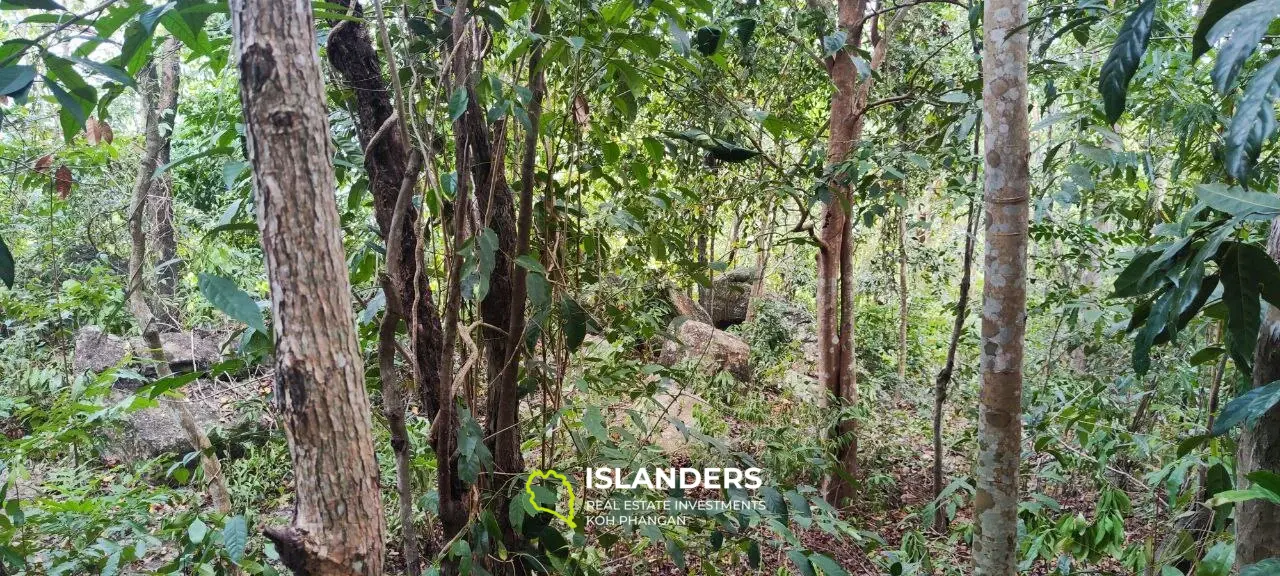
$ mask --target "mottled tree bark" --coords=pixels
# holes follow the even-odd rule
[[[395,117],[388,84],[384,79],[378,55],[363,21],[335,21],[327,42],[327,56],[330,63],[353,92],[356,112],[357,135],[364,151],[364,162],[374,203],[375,218],[384,241],[390,237],[394,208],[400,186],[405,176],[410,147],[405,134],[396,127],[397,121],[406,121]],[[406,208],[400,232],[401,254],[397,274],[392,279],[401,298],[401,309],[409,326],[415,378],[421,403],[428,418],[434,418],[439,408],[436,387],[439,381],[442,335],[439,313],[433,300],[428,277],[418,271],[418,229],[421,225],[419,211],[411,204]],[[350,0],[337,0],[337,4],[350,7]],[[355,9],[357,16],[363,12],[357,2]]]
[[[172,297],[176,288],[182,265],[177,260],[176,241],[174,223],[172,174],[166,171],[152,181],[150,192],[151,216],[156,247],[155,261],[157,277],[156,293],[165,298]],[[159,96],[156,104],[161,143],[156,162],[157,166],[164,166],[170,162],[172,133],[175,127],[180,77],[180,45],[175,38],[169,37],[163,42],[157,64],[159,75]],[[180,330],[177,312],[170,303],[164,302],[159,306],[166,330]]]
[[[1273,557],[1280,557],[1280,506],[1260,499],[1238,503],[1235,513],[1237,562],[1243,567]],[[1262,469],[1280,475],[1280,404],[1265,414],[1252,429],[1247,429],[1241,434],[1238,444],[1236,477],[1239,488],[1245,488],[1250,482],[1245,475]],[[1280,379],[1280,309],[1266,304],[1266,316],[1260,331],[1254,359],[1253,386],[1264,386]],[[1280,263],[1280,217],[1272,221],[1267,244],[1268,254]]]
[[[142,113],[144,136],[144,151],[139,165],[128,215],[131,249],[128,265],[127,304],[138,325],[159,379],[173,375],[163,350],[160,335],[161,321],[156,318],[149,300],[151,295],[145,279],[147,243],[144,229],[150,192],[154,189],[154,173],[159,164],[162,150],[169,146],[168,134],[161,135],[158,124],[167,102],[176,102],[176,93],[165,93],[165,82],[156,80],[154,64],[148,66],[139,76],[140,91],[143,97]],[[225,514],[231,511],[229,490],[219,462],[213,451],[207,434],[197,423],[184,397],[161,400],[170,410],[192,448],[201,453],[201,464],[215,510]],[[162,68],[170,64],[162,57],[159,64]],[[176,91],[176,83],[168,85]]]
[[[363,381],[363,367],[352,318],[350,288],[340,234],[326,101],[309,1],[233,0],[230,5],[237,55],[249,161],[252,165],[257,217],[270,285],[276,347],[275,398],[282,418],[294,466],[296,508],[291,527],[267,530],[286,565],[297,574],[378,576],[382,573],[384,530],[378,468],[373,445],[370,408]]]
[[[1028,237],[1029,147],[1027,112],[1027,32],[1018,29],[1026,20],[1026,0],[988,0],[984,11],[983,105],[985,188],[985,245],[980,402],[974,548],[975,573],[981,576],[1011,576],[1016,573],[1017,541],[1018,474],[1021,442],[1021,395],[1026,309],[1026,261]]]

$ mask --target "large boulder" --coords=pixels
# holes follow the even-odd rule
[[[749,345],[738,337],[701,322],[687,320],[679,324],[675,331],[676,339],[665,342],[659,360],[661,364],[670,366],[682,361],[689,361],[695,363],[699,369],[708,374],[724,371],[728,372],[740,381],[747,381],[751,378],[750,351]]]
[[[228,427],[242,424],[244,419],[234,408],[240,396],[237,385],[225,381],[201,379],[183,387],[184,399],[161,398],[160,405],[127,412],[121,417],[120,426],[106,434],[105,454],[109,457],[125,461],[145,460],[164,453],[184,453],[192,449],[173,412],[171,402],[184,402],[198,424],[205,429],[215,426]],[[87,327],[77,333],[72,365],[76,372],[100,372],[119,365],[127,358],[149,359],[149,352],[140,337],[131,339],[109,334],[97,327]],[[164,355],[175,373],[206,369],[221,360],[218,343],[211,335],[198,332],[164,333],[161,338]],[[109,399],[113,404],[125,400],[141,384],[136,380],[121,378],[113,383]],[[155,376],[154,366],[138,360],[135,370],[147,376]]]
[[[710,315],[714,326],[721,329],[745,322],[748,314],[752,289],[759,276],[758,272],[753,269],[737,269],[725,273],[715,278],[712,284],[711,293],[711,304]]]
[[[107,333],[97,326],[88,326],[77,332],[72,362],[75,373],[79,374],[87,371],[97,373],[118,365],[127,356],[141,360],[150,359],[150,352],[142,337],[126,338]],[[172,371],[177,372],[206,369],[222,360],[220,348],[214,334],[198,331],[161,333],[161,347]],[[153,377],[156,369],[148,362],[142,361],[139,372]]]

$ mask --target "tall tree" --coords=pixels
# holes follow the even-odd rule
[[[257,216],[269,278],[276,348],[275,396],[282,416],[294,466],[296,508],[291,527],[267,530],[285,564],[297,574],[379,576],[382,572],[384,529],[378,470],[372,439],[370,405],[364,388],[362,359],[357,344],[337,210],[328,114],[309,1],[234,0],[231,4],[233,34],[236,41],[248,154],[252,166]]]
[[[141,111],[144,134],[144,148],[131,200],[128,219],[131,247],[128,264],[127,301],[129,309],[137,323],[158,376],[164,378],[172,375],[160,336],[163,320],[157,318],[151,303],[153,294],[146,280],[147,240],[145,228],[148,200],[156,185],[155,173],[163,152],[169,145],[169,133],[162,134],[159,125],[164,112],[176,105],[177,79],[170,78],[177,68],[177,42],[171,37],[165,41],[159,58],[140,73],[139,84],[143,102]],[[170,410],[192,448],[201,454],[201,463],[214,508],[224,514],[231,511],[229,490],[218,459],[214,454],[207,434],[197,423],[184,398],[167,398],[162,401]],[[161,70],[162,79],[157,79],[156,68]]]
[[[1243,566],[1280,556],[1280,505],[1261,499],[1255,499],[1239,503],[1235,512],[1237,561]],[[1260,469],[1280,475],[1280,404],[1273,407],[1251,428],[1245,430],[1239,440],[1237,458],[1237,478],[1243,489],[1250,482],[1245,476]],[[1255,354],[1252,382],[1255,387],[1267,385],[1280,379],[1280,309],[1267,304],[1265,318],[1259,333]],[[1280,217],[1271,222],[1267,243],[1267,251],[1274,261],[1280,262]]]
[[[153,233],[156,245],[157,293],[166,298],[172,297],[177,286],[181,266],[177,260],[177,248],[174,221],[172,173],[167,170],[152,180],[149,193],[152,210]],[[158,65],[159,87],[157,106],[157,127],[161,142],[156,164],[161,167],[169,164],[171,157],[171,140],[175,125],[179,91],[181,46],[175,38],[169,37],[162,45]],[[159,307],[169,330],[176,330],[180,328],[175,308],[168,302],[163,302]]]
[[[1020,461],[1022,372],[1026,318],[1026,269],[1028,236],[1029,140],[1027,113],[1027,76],[1028,34],[1023,27],[1027,14],[1026,0],[989,0],[984,7],[983,97],[985,248],[980,367],[982,383],[980,398],[974,551],[975,573],[982,576],[1010,576],[1016,573],[1017,547],[1018,470]]]
[[[819,383],[834,402],[834,409],[840,410],[857,404],[858,394],[855,371],[853,250],[852,221],[847,212],[853,198],[850,184],[837,172],[828,181],[832,199],[824,207],[818,221],[817,288],[817,332],[819,355],[817,371]],[[837,7],[837,26],[847,39],[841,49],[826,61],[828,73],[836,88],[830,103],[830,130],[826,159],[829,171],[847,160],[860,141],[874,75],[860,80],[854,57],[861,44],[863,26],[866,21],[866,0],[839,0]],[[836,455],[841,469],[826,480],[826,499],[836,504],[852,495],[852,478],[858,474],[856,420],[843,417],[835,426]],[[873,43],[871,70],[877,70],[885,59],[890,31],[907,11],[898,10],[883,32],[876,31],[877,19],[872,19]]]

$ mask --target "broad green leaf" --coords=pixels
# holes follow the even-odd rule
[[[465,87],[458,87],[453,92],[449,100],[448,109],[449,114],[452,121],[458,121],[466,111],[468,100],[468,94]]]
[[[247,540],[247,524],[245,518],[241,515],[237,515],[227,519],[224,524],[222,535],[223,545],[229,558],[234,562],[238,562],[243,555]]]
[[[1259,299],[1261,295],[1264,278],[1275,276],[1275,263],[1260,250],[1251,250],[1248,244],[1233,242],[1224,246],[1224,255],[1218,260],[1223,288],[1222,300],[1227,310],[1227,339],[1228,349],[1239,370],[1247,374],[1252,372],[1252,358],[1260,324],[1261,305]]]
[[[255,330],[265,335],[269,334],[266,328],[261,311],[254,300],[246,293],[239,289],[233,281],[216,275],[201,273],[198,277],[198,287],[201,294],[220,310],[232,318],[244,323]]]
[[[1218,21],[1210,30],[1206,38],[1209,45],[1219,45],[1218,54],[1211,75],[1215,88],[1221,93],[1225,94],[1233,83],[1248,58],[1255,50],[1270,24],[1280,13],[1280,0],[1255,0],[1232,11]],[[1230,36],[1225,42],[1219,42]]]
[[[203,521],[198,518],[196,518],[192,523],[188,525],[187,532],[189,538],[192,543],[199,543],[203,541],[208,532],[208,526]]]
[[[564,295],[561,299],[561,317],[567,348],[571,351],[576,351],[581,345],[585,338],[589,319],[586,312],[577,301]]]
[[[16,264],[10,249],[0,236],[0,279],[7,287],[12,288],[15,281]]]
[[[1143,282],[1146,278],[1148,270],[1151,265],[1161,254],[1157,251],[1149,251],[1137,255],[1131,260],[1128,266],[1119,274],[1114,282],[1111,297],[1118,298],[1136,296],[1144,294],[1155,287],[1141,288],[1151,283]]]
[[[721,28],[708,26],[700,28],[695,32],[692,43],[694,48],[699,52],[705,56],[711,56],[718,50],[722,34]]]
[[[18,93],[24,93],[30,86],[34,80],[36,74],[36,70],[34,66],[24,65],[13,65],[0,69],[0,95],[10,95]]]
[[[134,79],[125,71],[111,64],[97,62],[87,58],[82,58],[74,56],[68,56],[68,59],[89,69],[113,81],[132,88],[135,84]]]
[[[672,37],[671,42],[673,50],[680,56],[688,56],[690,51],[691,43],[688,32],[678,23],[676,19],[668,17],[668,24],[669,31]]]
[[[1196,192],[1199,199],[1211,208],[1238,217],[1261,220],[1269,220],[1280,215],[1280,196],[1273,193],[1265,193],[1249,191],[1237,186],[1229,186],[1219,183],[1210,183],[1196,185]]]
[[[1241,568],[1240,576],[1273,576],[1280,573],[1280,557],[1267,559]]]
[[[1257,486],[1274,493],[1280,494],[1280,475],[1266,470],[1257,470],[1246,475],[1246,478],[1250,480]]]
[[[1215,360],[1225,352],[1224,348],[1217,346],[1209,346],[1198,351],[1191,356],[1189,363],[1193,366],[1198,366],[1209,362]]]
[[[1228,576],[1235,562],[1235,544],[1225,542],[1218,542],[1207,551],[1195,571],[1195,576]]]
[[[788,557],[796,567],[802,576],[816,576],[814,569],[810,562],[808,557],[801,550],[793,549],[786,552]]]
[[[1207,39],[1209,32],[1217,22],[1229,13],[1254,0],[1211,0],[1199,22],[1193,35],[1193,60],[1197,59],[1211,48],[1210,44]]]
[[[813,553],[809,558],[815,567],[819,570],[826,576],[849,576],[849,573],[834,560],[829,557],[819,553]]]
[[[1154,303],[1144,325],[1135,340],[1132,362],[1134,370],[1139,376],[1145,375],[1150,367],[1150,349],[1158,335],[1165,330],[1169,322],[1169,316],[1174,301],[1175,291],[1167,289]]]
[[[36,9],[39,10],[66,10],[63,6],[51,0],[4,0],[0,5],[0,10]]]
[[[1221,411],[1211,432],[1212,436],[1222,436],[1238,425],[1243,424],[1250,427],[1280,402],[1280,380],[1264,386],[1256,387],[1230,401]]]
[[[1113,124],[1118,121],[1124,110],[1129,84],[1142,59],[1148,43],[1154,19],[1156,0],[1144,0],[1138,7],[1125,21],[1120,30],[1116,41],[1101,71],[1099,88],[1104,100],[1105,113],[1109,123]]]
[[[66,91],[54,80],[45,75],[45,85],[54,96],[61,107],[61,113],[73,120],[70,124],[64,121],[62,126],[65,140],[70,142],[74,137],[85,125],[88,115],[88,109],[82,101]]]
[[[1265,500],[1276,504],[1280,504],[1280,494],[1255,486],[1250,488],[1241,490],[1229,490],[1220,492],[1212,498],[1206,501],[1206,505],[1213,508],[1227,504],[1231,504],[1254,500]]]
[[[1276,98],[1280,93],[1280,57],[1275,57],[1255,74],[1236,103],[1236,108],[1224,137],[1226,148],[1225,166],[1229,175],[1240,180],[1245,180],[1264,143],[1271,138],[1277,127],[1274,104]]]

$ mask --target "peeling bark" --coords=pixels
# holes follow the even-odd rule
[[[1027,111],[1027,32],[1019,29],[1026,21],[1026,0],[989,0],[984,8],[983,105],[985,188],[985,246],[981,366],[982,387],[980,397],[974,548],[975,575],[984,576],[1011,576],[1016,573],[1017,545],[1018,470],[1021,457],[1021,398],[1026,310],[1026,267],[1028,236],[1029,146]]]
[[[328,114],[309,1],[233,0],[230,4],[240,78],[240,90],[261,240],[268,274],[276,345],[275,398],[282,417],[294,467],[296,507],[291,527],[267,529],[266,534],[275,543],[285,565],[300,575],[378,576],[383,572],[384,524],[362,358],[356,341],[349,285],[337,211]]]

